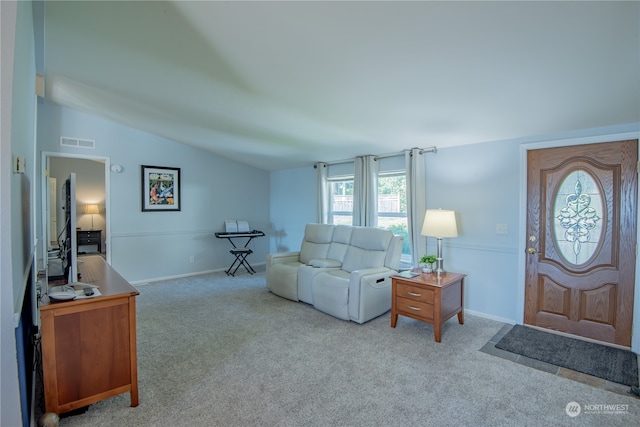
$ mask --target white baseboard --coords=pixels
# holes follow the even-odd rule
[[[135,281],[128,282],[135,287],[147,285],[156,282],[162,281],[182,278],[201,275],[215,273],[219,272],[223,272],[227,270],[227,268],[220,268],[216,269],[193,272],[177,275],[158,277],[150,279],[146,279]],[[259,263],[254,263],[251,265],[256,266],[265,265],[267,262],[263,262]]]
[[[465,309],[464,312],[471,315],[493,320],[512,325],[517,323],[515,320],[511,319],[504,318],[487,314],[485,313],[467,309]]]

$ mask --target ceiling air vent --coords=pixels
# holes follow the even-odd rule
[[[60,140],[60,146],[82,148],[95,149],[95,140],[83,139],[79,138],[61,137]]]

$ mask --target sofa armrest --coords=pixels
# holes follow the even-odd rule
[[[350,288],[361,285],[362,279],[366,278],[370,286],[377,287],[385,287],[389,284],[383,284],[385,278],[387,278],[394,274],[397,274],[397,271],[384,267],[374,267],[376,268],[371,268],[356,270],[351,273],[350,280]]]
[[[398,273],[395,270],[384,267],[380,268],[372,268],[352,271],[350,278],[348,310],[350,319],[358,323],[363,323],[386,312],[391,309],[391,276]]]
[[[281,263],[288,263],[300,261],[299,260],[300,251],[290,252],[273,253],[267,254],[266,261],[266,265],[267,267],[274,264]]]

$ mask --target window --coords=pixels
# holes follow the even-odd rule
[[[405,171],[394,171],[392,172],[380,172],[378,176],[378,213],[378,227],[390,230],[395,234],[403,236],[404,240],[401,260],[411,262],[411,253],[408,232],[407,204],[406,185],[406,175]]]
[[[406,190],[406,175],[405,170],[380,172],[378,176],[378,185],[377,220],[379,228],[387,229],[398,235],[403,236],[404,240],[401,260],[411,263],[411,253],[408,232],[407,203]],[[353,176],[346,175],[328,178],[330,200],[329,223],[337,225],[353,225],[353,200],[354,180]]]
[[[603,237],[603,221],[601,221],[604,212],[603,197],[595,179],[585,170],[579,169],[572,172],[564,178],[555,197],[553,216],[557,219],[554,224],[554,241],[561,255],[570,263],[577,265],[581,265],[589,261],[596,252]]]
[[[330,203],[329,218],[329,223],[337,225],[352,225],[353,221],[353,198],[354,180],[353,176],[341,176],[337,177],[328,178]]]
[[[401,155],[393,155],[381,156],[376,159],[377,163],[377,211],[374,220],[377,227],[390,230],[395,234],[403,237],[403,244],[400,264],[402,268],[412,266],[412,246],[409,234],[408,212],[407,187],[406,166],[407,161],[406,152]],[[319,176],[326,185],[326,192],[322,192],[319,202],[322,209],[322,221],[336,225],[353,225],[354,219],[355,160],[328,164],[328,168]],[[365,221],[371,220],[369,215]]]

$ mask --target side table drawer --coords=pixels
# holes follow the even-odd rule
[[[78,247],[83,246],[97,246],[97,251],[102,253],[102,230],[77,230],[76,234]]]
[[[411,317],[422,318],[426,320],[432,321],[434,318],[434,308],[433,304],[426,303],[417,301],[416,300],[398,297],[396,301],[396,306],[398,311],[409,314]]]
[[[427,289],[402,283],[397,283],[397,297],[405,298],[430,304],[434,304],[434,291],[430,289]]]

